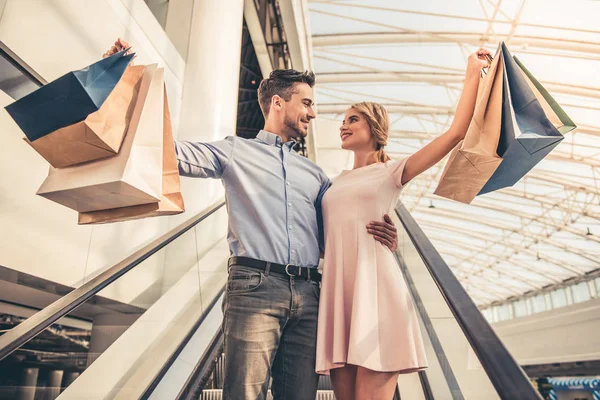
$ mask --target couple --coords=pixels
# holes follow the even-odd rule
[[[271,376],[273,397],[280,400],[315,400],[319,374],[330,374],[337,400],[389,399],[393,396],[398,375],[426,368],[427,364],[417,318],[408,290],[392,253],[397,245],[396,229],[386,214],[394,207],[404,185],[439,161],[463,139],[473,114],[481,69],[487,65],[485,58],[489,51],[482,49],[469,56],[463,91],[451,128],[405,160],[391,161],[384,151],[389,131],[389,117],[381,105],[367,102],[351,105],[340,127],[341,147],[354,152],[354,168],[343,171],[332,183],[319,167],[293,150],[294,138],[307,136],[309,121],[315,118],[313,94],[314,73],[291,70],[276,70],[260,83],[258,94],[260,106],[265,117],[265,126],[254,140],[231,136],[212,143],[175,142],[180,174],[189,177],[221,179],[225,189],[229,220],[228,240],[230,247],[229,274],[224,302],[224,400],[265,399]],[[105,56],[129,47],[128,43],[118,40]],[[317,269],[320,256],[324,257],[322,279]]]

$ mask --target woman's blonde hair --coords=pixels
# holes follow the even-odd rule
[[[388,113],[382,105],[372,102],[362,102],[351,105],[351,108],[357,111],[364,116],[369,126],[372,135],[377,145],[376,149],[377,151],[376,156],[378,162],[385,162],[391,159],[385,152],[384,148],[387,144],[389,132],[389,120]]]

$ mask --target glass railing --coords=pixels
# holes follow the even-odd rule
[[[67,398],[102,398],[120,395],[126,398],[138,398],[177,350],[179,344],[188,337],[205,309],[220,293],[227,278],[226,263],[229,253],[226,239],[227,215],[223,202],[219,202],[198,215],[142,247],[126,259],[100,272],[82,285],[45,307],[41,304],[42,310],[26,318],[20,310],[0,315],[0,399],[53,399],[62,393]]]
[[[473,399],[517,399],[524,400],[541,398],[521,368],[504,346],[455,276],[404,206],[400,203],[396,209],[396,223],[399,234],[399,247],[396,256],[415,304],[424,338],[429,366],[425,371],[432,398]],[[403,399],[402,388],[408,381],[418,379],[413,375],[401,376],[399,385]]]

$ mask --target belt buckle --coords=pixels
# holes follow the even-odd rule
[[[291,264],[287,264],[285,267],[285,271],[288,276],[293,277],[296,275],[291,274],[288,269]]]

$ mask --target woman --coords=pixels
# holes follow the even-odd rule
[[[342,148],[354,152],[354,166],[352,170],[344,170],[335,180],[322,201],[325,230],[325,250],[319,315],[316,371],[322,374],[330,373],[336,398],[340,400],[392,399],[399,374],[414,372],[428,367],[417,318],[408,290],[391,251],[380,243],[374,241],[364,230],[365,225],[393,208],[404,185],[442,159],[463,139],[473,115],[482,68],[488,66],[486,56],[492,55],[484,48],[469,56],[463,91],[451,127],[442,135],[408,158],[400,161],[391,161],[384,151],[389,131],[389,120],[385,109],[379,104],[366,102],[353,105],[347,112],[340,128]]]

